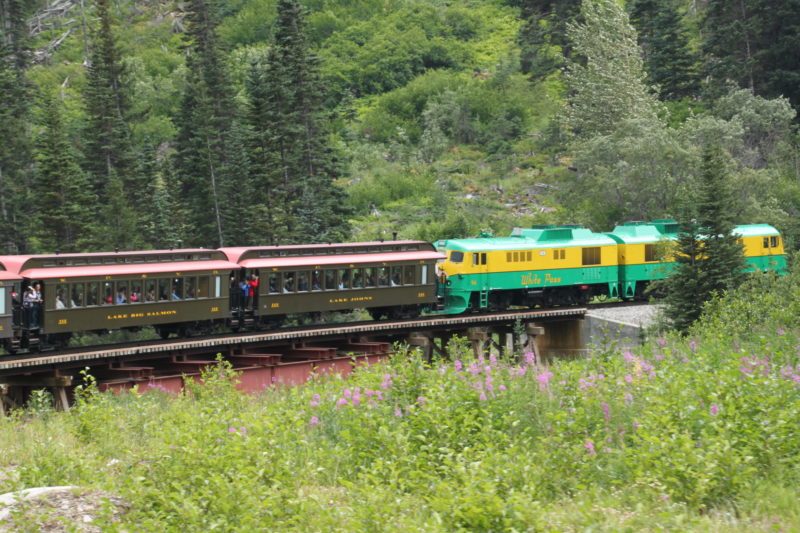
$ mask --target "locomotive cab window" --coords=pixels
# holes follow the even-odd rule
[[[472,265],[475,266],[479,265],[480,260],[479,253],[472,253]]]
[[[764,237],[763,240],[763,248],[769,248],[769,239],[768,237]]]
[[[457,251],[452,251],[450,255],[450,261],[454,263],[460,263],[464,260],[464,256],[463,252]]]
[[[584,266],[591,265],[599,265],[601,262],[600,247],[589,247],[582,249],[582,263]]]
[[[652,244],[646,244],[644,252],[645,254],[645,262],[651,262],[658,261],[658,254],[656,245]]]
[[[777,236],[774,236],[770,237],[770,246],[773,247],[777,247],[778,245],[778,238]]]

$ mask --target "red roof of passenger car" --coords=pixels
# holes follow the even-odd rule
[[[256,247],[238,247],[220,248],[219,250],[226,254],[230,261],[238,262],[243,254],[249,251],[274,250],[284,250],[295,249],[300,250],[314,248],[324,248],[378,246],[398,245],[423,244],[432,247],[431,244],[425,241],[403,240],[401,241],[376,241],[341,243],[331,243],[327,244],[323,243],[303,245],[283,245]],[[316,256],[305,256],[308,257],[318,257]],[[382,252],[385,253],[393,253],[391,252]],[[326,256],[329,254],[322,254]]]
[[[17,280],[21,279],[20,276],[12,272],[11,272],[0,270],[0,280],[4,281],[13,280]]]
[[[238,270],[239,266],[231,262],[215,260],[213,261],[196,261],[128,264],[98,265],[34,268],[21,271],[19,275],[31,279],[45,279],[106,276],[125,276],[145,274],[162,274],[167,273],[221,270],[225,271]]]
[[[444,254],[433,251],[407,251],[403,252],[370,253],[362,254],[306,256],[296,257],[273,257],[246,259],[238,262],[240,266],[248,268],[268,268],[291,267],[356,264],[409,261],[436,260],[445,258]]]

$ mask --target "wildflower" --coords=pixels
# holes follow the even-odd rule
[[[689,345],[690,349],[693,353],[696,352],[697,346],[697,342],[694,340],[692,340]]]
[[[585,443],[585,447],[588,453],[593,456],[597,454],[596,453],[594,445],[592,441],[590,440],[586,440]]]
[[[614,451],[609,447],[605,447],[604,449],[603,447],[603,452],[607,453],[611,453]]]
[[[715,404],[711,404],[710,409],[710,413],[712,416],[716,416],[717,415],[719,411],[719,407]]]
[[[535,353],[531,352],[526,352],[524,355],[525,361],[528,365],[532,366],[534,365],[536,361],[536,357]]]
[[[315,400],[311,400],[309,403],[310,407],[317,407],[319,404],[319,402]]]
[[[346,398],[351,398],[352,396],[352,391],[349,389],[345,389],[343,393],[343,396]]]
[[[626,383],[630,384],[631,383],[633,382],[633,377],[630,375],[626,375],[625,378]]]
[[[425,403],[425,398],[423,396],[419,396],[417,399],[417,402],[421,405]]]
[[[319,420],[317,416],[312,416],[309,423],[310,426],[316,426],[318,423],[319,425]]]
[[[623,358],[624,358],[626,362],[631,363],[633,362],[635,358],[633,354],[629,351],[627,351],[623,353]]]
[[[785,333],[783,329],[779,327],[777,330],[777,335],[779,336],[783,336]]]
[[[317,393],[316,393],[312,396],[312,400],[318,402],[320,402],[321,398],[319,394]]]
[[[336,403],[337,406],[340,406],[347,405],[348,401],[346,398],[339,398]]]
[[[237,433],[237,431],[235,427],[229,427],[228,432],[229,434],[233,434]]]
[[[490,357],[490,365],[492,366],[496,366],[497,364],[497,358],[495,354],[491,354]]]
[[[463,363],[459,360],[455,360],[454,363],[454,368],[456,372],[460,372],[463,368]]]
[[[477,364],[473,362],[474,363],[470,363],[469,368],[470,373],[474,376],[477,376],[480,372],[480,370]]]
[[[402,417],[403,415],[402,410],[398,407],[396,407],[394,411],[394,415],[397,417]]]
[[[633,401],[633,397],[631,393],[626,393],[624,397],[624,398],[626,405],[630,406],[631,405]]]
[[[663,338],[659,338],[658,340],[657,338],[657,344],[662,347],[664,347],[668,345],[667,340]]]
[[[502,385],[499,385],[498,389],[501,391],[505,391],[507,390],[506,386],[501,384]]]
[[[479,400],[482,401],[487,401],[487,397],[485,393],[486,392],[481,392],[480,397],[479,395]]]
[[[352,405],[356,408],[359,404],[360,406],[361,398],[360,396],[354,396],[352,399]]]
[[[604,402],[602,405],[603,415],[606,420],[610,419],[610,409],[608,404]]]

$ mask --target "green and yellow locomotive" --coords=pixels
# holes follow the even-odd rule
[[[633,299],[643,298],[648,283],[668,276],[674,264],[672,256],[679,229],[675,220],[657,220],[650,222],[634,222],[618,226],[610,233],[596,233],[578,226],[535,226],[530,229],[515,228],[509,237],[483,237],[471,239],[454,239],[438,241],[437,247],[447,258],[438,264],[440,283],[439,297],[444,301],[444,313],[460,313],[467,310],[502,309],[515,305],[524,307],[583,304],[596,295]],[[750,269],[783,271],[787,265],[781,237],[776,229],[766,224],[736,226]]]

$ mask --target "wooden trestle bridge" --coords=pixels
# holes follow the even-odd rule
[[[544,310],[524,310],[490,314],[476,314],[440,317],[425,317],[409,320],[330,324],[265,332],[226,334],[211,337],[149,341],[132,344],[89,347],[65,351],[0,357],[0,414],[23,404],[31,391],[46,388],[51,391],[58,409],[67,409],[71,400],[73,387],[80,384],[80,372],[85,369],[95,378],[102,390],[123,390],[138,385],[140,389],[153,386],[179,393],[186,378],[198,378],[203,368],[216,362],[217,354],[221,354],[240,374],[240,389],[251,392],[258,391],[275,384],[295,384],[304,382],[311,373],[330,372],[349,373],[356,364],[372,363],[387,357],[398,343],[420,348],[427,358],[446,357],[450,339],[457,335],[468,340],[476,354],[494,350],[501,352],[518,347],[544,357],[581,351],[583,347],[581,324],[587,309],[582,307]]]

